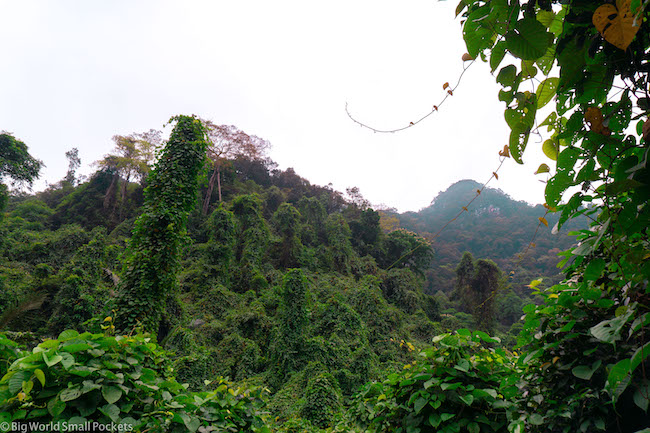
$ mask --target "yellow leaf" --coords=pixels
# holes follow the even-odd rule
[[[534,174],[548,173],[550,170],[549,166],[547,164],[543,163],[542,163]]]
[[[447,82],[443,84],[443,90],[447,89],[449,87],[449,83]]]
[[[551,139],[546,139],[542,145],[542,149],[545,155],[550,159],[556,161],[557,159],[558,154],[559,144],[557,140]]]
[[[550,298],[548,299],[558,298],[558,294],[552,294],[548,296]]]
[[[107,322],[112,321],[112,317],[110,316],[109,316],[105,318],[104,321],[105,322]]]
[[[604,4],[597,8],[592,18],[593,24],[606,41],[620,49],[626,50],[634,38],[640,27],[635,21],[635,18],[631,11],[631,0],[616,0],[616,6],[609,4]]]
[[[498,174],[495,172],[493,172],[493,174],[496,180],[498,180]]]
[[[546,219],[543,217],[538,217],[539,221],[547,227],[548,227],[548,223]]]
[[[557,356],[552,359],[552,363],[555,364],[560,358]]]
[[[463,205],[462,209],[467,212],[468,210],[468,208],[464,206]]]

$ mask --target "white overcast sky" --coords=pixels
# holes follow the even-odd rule
[[[88,165],[113,149],[112,135],[160,129],[173,114],[195,114],[221,124],[230,124],[271,141],[270,157],[282,168],[291,167],[314,184],[332,184],[338,191],[356,185],[368,200],[404,211],[425,208],[439,191],[464,178],[486,181],[498,164],[498,152],[507,141],[509,133],[497,95],[499,89],[487,66],[478,62],[469,69],[456,93],[435,114],[412,129],[394,134],[378,134],[354,124],[345,114],[345,102],[359,120],[380,128],[400,127],[422,116],[444,97],[443,82],[456,83],[463,66],[461,57],[465,50],[459,21],[453,17],[457,1],[441,2],[433,0],[224,1],[66,0],[0,0],[0,60],[0,130],[10,131],[29,146],[30,153],[47,164],[35,188],[59,181],[67,170],[66,151],[78,147],[86,175],[94,170]],[[518,199],[534,203],[543,202],[543,185],[533,173],[542,160],[539,139],[531,137],[524,167],[509,159],[492,185]]]

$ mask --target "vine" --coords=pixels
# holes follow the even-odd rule
[[[174,307],[180,251],[186,239],[185,225],[188,214],[195,206],[197,194],[197,179],[205,161],[206,145],[204,127],[196,117],[178,116],[169,120],[177,122],[169,139],[147,181],[143,212],[136,222],[129,246],[130,256],[127,260],[126,271],[119,288],[120,293],[117,302],[117,328],[126,332],[140,326],[150,332],[165,333],[160,327],[165,309]]]

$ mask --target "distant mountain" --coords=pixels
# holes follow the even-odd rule
[[[447,226],[433,242],[435,257],[428,274],[426,290],[431,293],[439,291],[448,292],[452,289],[456,268],[464,251],[469,251],[477,258],[488,258],[496,262],[505,273],[512,271],[519,260],[518,255],[523,252],[532,240],[539,223],[539,217],[544,217],[545,209],[542,205],[532,206],[523,201],[516,201],[499,189],[486,188],[476,197],[482,185],[473,180],[460,180],[436,196],[429,206],[417,212],[408,212],[397,215],[402,227],[426,236],[432,236],[457,215],[465,206],[469,209]],[[564,227],[560,233],[554,235],[550,232],[560,216],[550,213],[546,218],[549,226],[540,226],[534,241],[535,246],[531,248],[520,263],[512,280],[515,290],[520,291],[534,278],[546,277],[553,281],[559,279],[560,270],[556,267],[560,260],[556,254],[569,248],[576,241],[566,233],[577,228],[586,228],[587,223],[575,222]],[[468,202],[476,198],[468,207]]]

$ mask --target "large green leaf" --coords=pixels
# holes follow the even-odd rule
[[[490,7],[486,5],[472,12],[465,23],[463,30],[463,35],[469,54],[474,58],[478,57],[479,53],[491,47],[494,33],[490,28]]]
[[[601,365],[601,361],[600,360],[593,363],[591,367],[583,365],[575,367],[572,370],[573,375],[581,379],[586,380],[590,380],[593,374]]]
[[[647,413],[650,401],[650,383],[646,379],[636,390],[633,397],[634,403],[645,412]]]
[[[621,333],[624,326],[634,313],[634,309],[629,308],[625,314],[610,320],[605,320],[590,328],[590,332],[593,336],[602,341],[608,343],[613,343],[621,338]]]
[[[79,333],[75,330],[65,330],[59,334],[58,339],[59,341],[63,341],[79,336]]]
[[[27,371],[18,371],[11,376],[8,381],[8,387],[11,394],[15,394],[22,390],[22,383],[28,381],[31,377],[31,372]]]
[[[511,54],[524,60],[535,60],[543,56],[553,40],[553,35],[547,31],[543,24],[533,18],[525,18],[517,22],[514,29],[506,33],[505,38],[507,47]]]
[[[506,50],[506,45],[505,41],[498,41],[492,49],[490,55],[489,63],[491,68],[491,72],[494,72],[500,64],[505,56]]]
[[[115,386],[108,385],[104,385],[102,388],[102,394],[108,403],[115,403],[121,398],[122,394],[122,390]]]
[[[607,387],[613,395],[615,399],[623,393],[630,381],[630,359],[627,358],[620,361],[613,366],[608,374]]]
[[[540,83],[536,91],[537,101],[537,108],[541,108],[547,104],[552,100],[556,93],[559,80],[559,77],[549,77]]]
[[[502,68],[501,68],[496,78],[497,82],[501,84],[505,87],[510,87],[514,85],[517,74],[517,70],[516,66],[512,65],[508,65]]]
[[[66,407],[66,403],[62,402],[59,398],[55,396],[49,401],[47,405],[47,409],[50,414],[55,419],[64,411]]]
[[[63,357],[55,352],[51,357],[48,357],[44,351],[42,355],[43,359],[48,367],[51,367],[63,360]]]
[[[80,389],[76,388],[68,388],[64,390],[63,389],[59,395],[60,400],[64,402],[65,402],[77,399],[78,397],[82,395],[82,393]]]
[[[580,153],[580,150],[574,147],[566,148],[558,155],[557,172],[549,181],[546,186],[545,193],[546,202],[550,206],[557,206],[565,190],[574,183],[573,174],[573,169]]]
[[[509,140],[509,147],[510,153],[513,159],[519,164],[523,164],[522,156],[527,144],[528,139],[530,134],[530,128],[526,125],[522,123],[518,123],[512,129]]]

